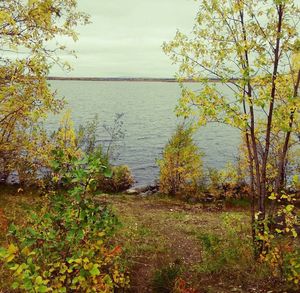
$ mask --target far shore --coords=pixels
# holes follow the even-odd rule
[[[178,82],[178,80],[174,78],[129,78],[131,77],[125,78],[121,78],[107,77],[103,78],[95,77],[59,77],[51,76],[47,78],[48,80],[69,81],[105,81],[120,82],[124,81],[129,82],[163,82],[174,83]],[[199,81],[196,81],[192,79],[187,79],[183,82],[190,83],[199,83]],[[216,78],[212,78],[208,80],[211,82],[221,82],[221,80]],[[233,81],[238,79],[232,79],[229,81]]]

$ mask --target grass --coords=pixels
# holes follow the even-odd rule
[[[9,221],[9,222],[13,222],[19,225],[26,225],[26,220],[29,213],[34,209],[38,210],[41,206],[43,202],[43,199],[37,195],[37,191],[33,190],[27,191],[20,190],[12,186],[8,186],[0,185],[0,208],[3,209],[5,216]],[[5,233],[0,231],[0,244],[5,241]]]
[[[214,205],[190,204],[166,198],[150,197],[145,199],[129,196],[119,196],[109,197],[100,197],[102,201],[110,203],[119,217],[124,226],[118,232],[114,241],[123,244],[126,264],[130,270],[133,292],[148,292],[149,288],[151,293],[156,291],[152,283],[154,278],[156,285],[160,283],[160,279],[168,273],[168,268],[172,268],[172,264],[179,262],[184,280],[198,292],[231,292],[235,290],[239,292],[250,292],[248,288],[254,288],[258,292],[258,288],[263,284],[264,289],[269,286],[273,291],[273,284],[265,283],[269,272],[259,268],[253,260],[251,246],[250,215],[247,208],[235,206],[230,210],[221,210]]]
[[[283,292],[280,284],[268,277],[270,273],[266,267],[257,265],[253,260],[251,241],[250,216],[247,205],[235,203],[221,209],[219,206],[198,204],[190,204],[169,198],[159,197],[153,197],[145,198],[121,195],[98,195],[96,201],[109,203],[119,218],[122,224],[112,241],[121,245],[123,249],[123,262],[130,271],[131,283],[131,292],[157,292],[164,282],[174,282],[175,276],[180,276],[187,284],[198,292],[214,292],[218,293],[227,292]],[[35,192],[19,192],[12,188],[1,188],[0,193],[0,205],[8,219],[22,225],[26,224],[26,215],[34,208],[39,208],[43,202],[43,198],[36,196]],[[0,278],[0,284],[8,277],[3,274]],[[4,244],[5,234],[0,232],[0,238]]]

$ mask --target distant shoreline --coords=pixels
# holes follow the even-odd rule
[[[177,79],[173,78],[114,78],[106,77],[108,78],[88,77],[58,77],[52,76],[47,78],[48,80],[69,81],[105,81],[120,82],[124,81],[129,82],[163,82],[174,83],[178,82]],[[192,79],[188,79],[183,82],[193,83],[197,83],[199,82]],[[213,78],[208,81],[212,82],[219,82],[222,80]],[[236,79],[231,79],[234,80]]]

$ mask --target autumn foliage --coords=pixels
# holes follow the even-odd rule
[[[54,159],[52,164],[55,175],[54,181],[59,180],[64,186],[68,186],[68,191],[53,190],[45,200],[45,204],[41,211],[32,214],[29,223],[25,228],[11,225],[8,237],[8,246],[0,248],[0,258],[6,268],[13,273],[11,288],[24,290],[28,292],[71,292],[112,292],[117,288],[128,288],[130,279],[118,261],[123,249],[118,245],[113,246],[108,243],[118,223],[118,221],[109,208],[98,204],[94,199],[93,193],[96,189],[97,185],[94,177],[99,173],[104,173],[107,168],[100,159],[90,156],[72,157],[59,149],[53,152]]]
[[[191,127],[183,125],[179,125],[164,150],[162,159],[158,161],[160,169],[160,191],[165,194],[174,195],[183,195],[193,194],[197,192],[199,181],[203,175],[202,166],[201,153],[199,149],[193,141],[193,131]]]
[[[28,1],[16,0],[9,0],[0,2],[0,45],[1,49],[0,70],[0,175],[5,181],[11,172],[17,171],[20,182],[32,184],[36,179],[36,175],[47,159],[47,152],[42,148],[48,145],[48,139],[43,126],[43,122],[49,113],[56,113],[61,110],[64,104],[63,100],[57,99],[54,92],[50,88],[47,81],[47,76],[51,67],[55,64],[66,68],[70,67],[59,59],[58,54],[67,51],[65,46],[52,42],[50,46],[51,40],[55,40],[58,34],[76,40],[77,35],[74,29],[77,25],[88,23],[88,15],[77,11],[77,1],[69,0],[65,1],[53,0],[32,0]]]

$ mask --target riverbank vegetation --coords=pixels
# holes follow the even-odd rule
[[[122,114],[117,115],[113,125],[105,125],[103,129],[110,137],[108,145],[99,144],[96,136],[98,124],[96,119],[76,129],[68,111],[63,115],[58,129],[51,134],[46,131],[45,123],[48,113],[61,113],[65,104],[64,99],[58,99],[47,84],[48,72],[54,64],[67,67],[58,57],[58,52],[67,50],[63,45],[49,46],[58,35],[77,39],[76,26],[90,22],[88,16],[78,11],[76,1],[42,0],[8,0],[0,4],[0,43],[2,52],[22,51],[22,58],[8,56],[0,59],[0,242],[0,289],[6,292],[190,292],[268,292],[299,291],[300,276],[299,211],[299,121],[300,51],[298,23],[300,10],[293,0],[263,1],[201,1],[192,37],[178,32],[174,40],[164,45],[164,49],[174,62],[180,64],[179,81],[183,93],[176,112],[185,119],[171,138],[158,162],[160,170],[159,193],[148,197],[119,194],[133,185],[134,180],[127,166],[113,166],[111,162],[116,154],[116,143],[124,138],[122,127]],[[193,140],[194,129],[208,123],[222,123],[240,130],[242,142],[238,161],[230,163],[224,170],[207,169],[203,162],[203,155]],[[230,89],[231,95],[223,94],[215,83],[209,82],[211,78],[218,78],[222,84]],[[202,84],[199,91],[190,90],[183,82],[191,79]],[[17,179],[15,187],[6,184],[14,174]]]

